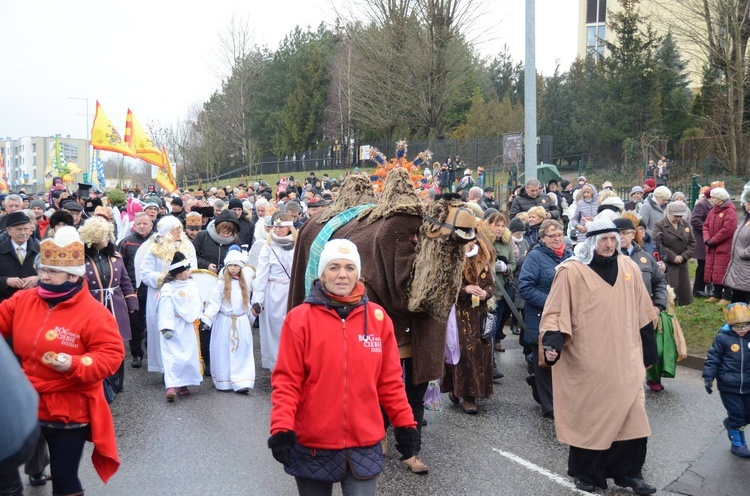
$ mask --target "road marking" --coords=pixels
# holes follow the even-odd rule
[[[579,490],[575,486],[571,481],[563,477],[520,457],[516,455],[493,447],[492,450],[505,457],[527,468],[528,469],[540,474],[578,494],[589,495],[590,493]]]

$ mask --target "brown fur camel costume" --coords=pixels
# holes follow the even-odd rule
[[[336,231],[331,238],[347,238],[357,245],[362,261],[361,273],[370,299],[384,307],[394,322],[394,329],[399,343],[410,342],[413,359],[413,383],[422,384],[442,377],[446,322],[451,306],[455,303],[460,286],[464,259],[463,243],[474,237],[474,215],[462,207],[463,203],[454,199],[442,199],[429,206],[419,203],[405,168],[395,168],[388,173],[380,201],[377,205],[362,212],[358,217]],[[366,175],[353,175],[346,179],[336,203],[328,210],[311,218],[299,231],[291,277],[289,307],[303,303],[306,294],[305,275],[311,245],[327,220],[353,206],[371,203],[374,196]]]

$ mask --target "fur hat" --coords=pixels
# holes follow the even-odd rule
[[[174,277],[180,273],[190,269],[190,263],[186,256],[180,251],[176,251],[168,268],[169,274]]]
[[[225,266],[232,265],[237,265],[243,268],[247,262],[246,256],[241,250],[240,248],[235,245],[230,247],[225,256],[224,263]]]
[[[653,197],[657,199],[664,200],[670,200],[672,195],[671,191],[665,186],[658,186],[653,192]]]
[[[42,242],[40,246],[40,268],[49,268],[63,271],[73,275],[83,277],[85,273],[84,245],[80,238],[78,231],[73,226],[65,226],[56,232],[53,238],[47,239]]]
[[[716,198],[720,200],[724,201],[728,200],[730,196],[726,189],[725,189],[721,187],[715,187],[711,189],[711,198]]]
[[[741,197],[741,202],[744,203],[750,203],[750,180],[749,182],[745,184]]]
[[[359,253],[355,244],[346,239],[336,239],[328,241],[325,245],[319,259],[318,270],[318,278],[322,277],[324,271],[328,264],[337,259],[344,259],[353,263],[356,267],[358,277],[361,273],[361,262]]]

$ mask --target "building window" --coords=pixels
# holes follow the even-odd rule
[[[36,143],[33,143],[32,146],[32,153],[36,153]]]
[[[596,58],[603,57],[605,49],[606,19],[606,0],[587,0],[586,23],[587,21],[586,32],[586,55]]]

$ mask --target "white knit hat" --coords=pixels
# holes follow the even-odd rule
[[[245,266],[247,262],[245,254],[241,250],[237,249],[231,249],[225,254],[224,264],[225,266],[232,265],[237,265],[241,267]]]
[[[347,239],[336,239],[328,241],[325,245],[319,259],[318,270],[318,277],[320,278],[328,264],[337,259],[344,259],[354,263],[357,269],[358,277],[361,273],[361,261],[356,245]]]
[[[167,235],[171,230],[182,224],[176,216],[171,215],[167,215],[162,218],[157,224],[157,231],[159,235],[163,237]]]
[[[43,241],[40,246],[40,261],[39,268],[45,268],[58,270],[66,272],[72,275],[83,277],[86,271],[84,253],[84,246],[80,238],[78,231],[72,226],[65,226],[56,232],[53,237]]]

